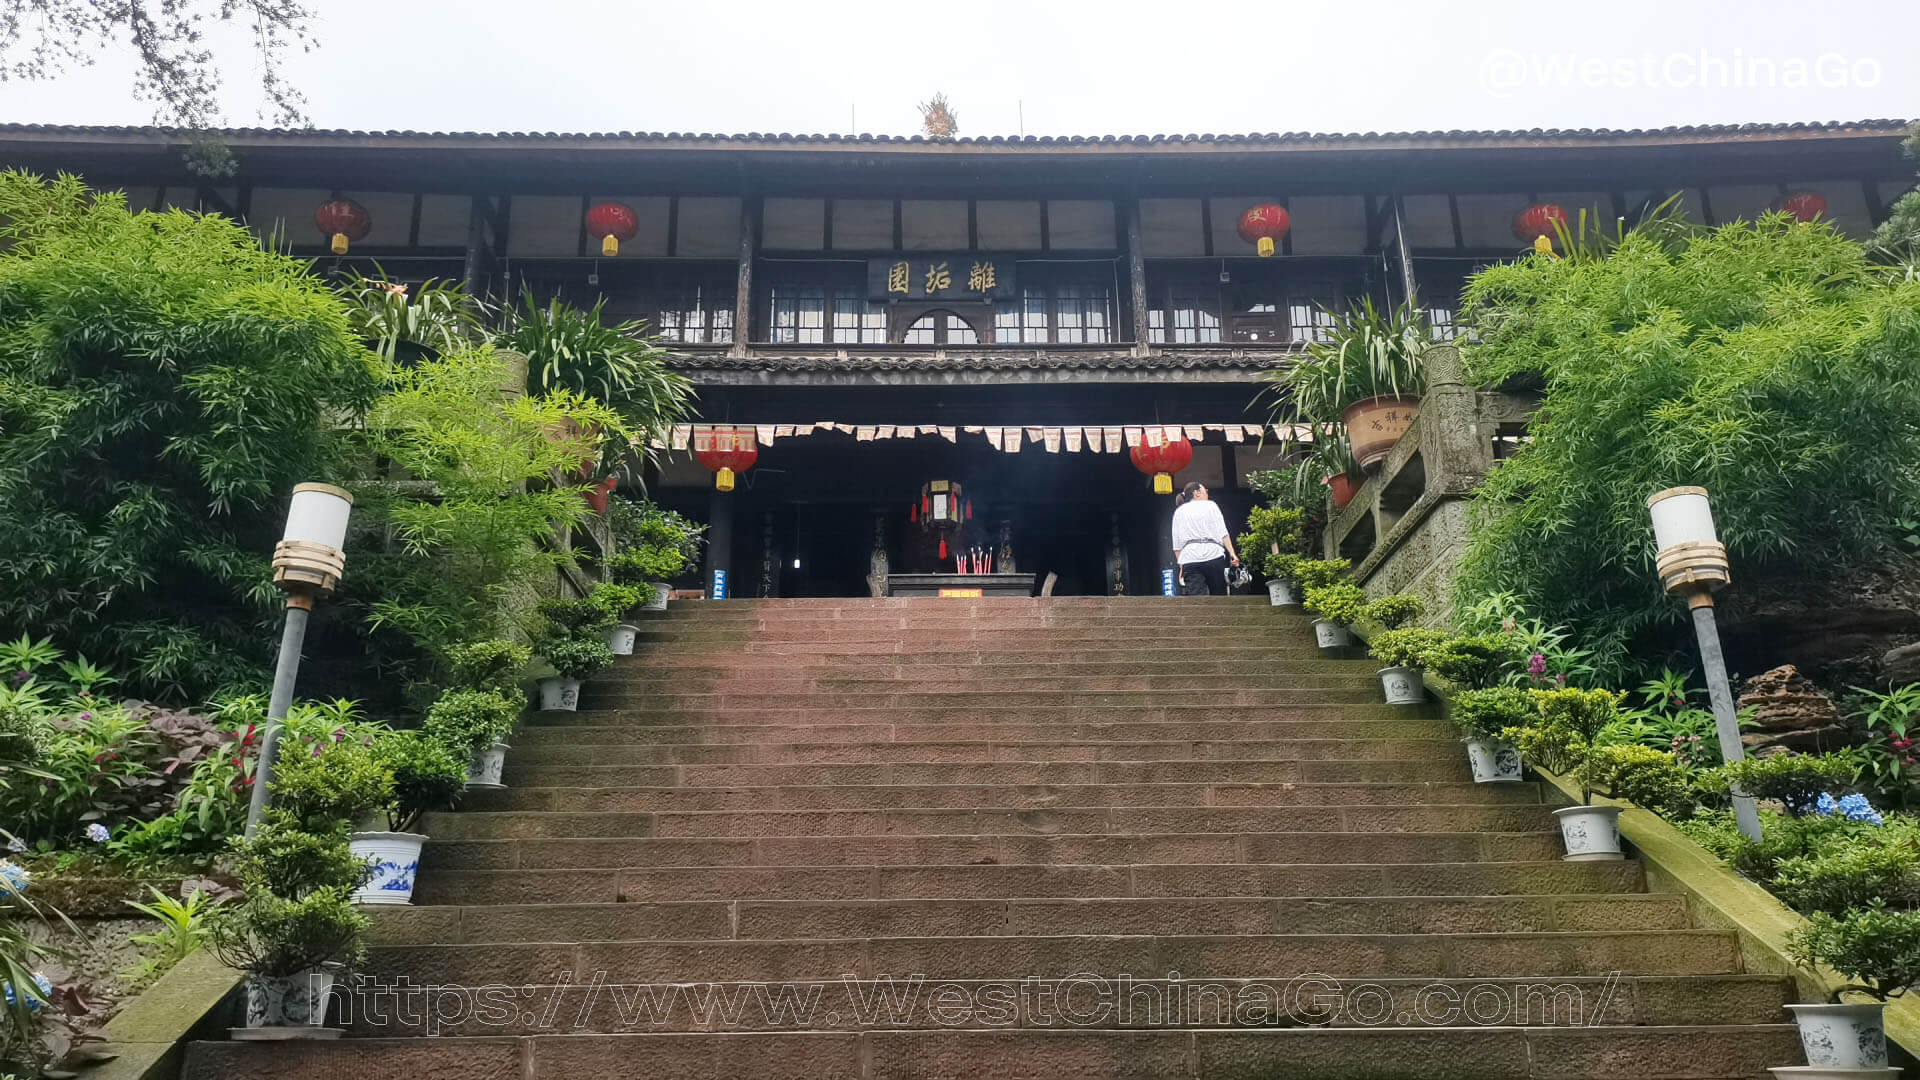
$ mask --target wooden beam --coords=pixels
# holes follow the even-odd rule
[[[1392,196],[1395,247],[1400,266],[1404,295],[1410,303],[1417,294],[1417,287],[1408,243],[1406,238],[1404,201],[1396,191]]]
[[[1130,300],[1133,340],[1137,350],[1143,350],[1148,346],[1150,337],[1147,288],[1145,268],[1140,205],[1138,197],[1126,199],[1126,236],[1130,286]]]
[[[740,244],[737,265],[733,343],[730,351],[733,356],[746,356],[751,338],[751,317],[753,309],[753,274],[758,245],[758,230],[762,200],[758,195],[743,195],[741,202]]]
[[[476,300],[483,299],[484,276],[491,261],[491,254],[487,249],[486,227],[487,219],[486,196],[477,194],[471,199],[463,272],[463,278],[468,296]]]

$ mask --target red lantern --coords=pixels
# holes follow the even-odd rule
[[[1286,209],[1276,204],[1267,203],[1254,206],[1243,213],[1238,226],[1238,234],[1243,240],[1256,245],[1259,257],[1269,257],[1275,254],[1277,241],[1286,234],[1290,226],[1290,217]]]
[[[1810,222],[1825,214],[1828,208],[1828,203],[1824,196],[1817,191],[1804,190],[1790,193],[1775,204],[1774,208],[1784,212],[1801,222]]]
[[[699,463],[716,473],[716,490],[727,493],[735,489],[735,473],[749,470],[756,462],[758,453],[753,430],[717,430],[712,433],[710,447],[702,450],[696,443],[695,456]]]
[[[371,230],[371,217],[367,210],[359,204],[343,197],[335,197],[316,209],[314,221],[321,234],[329,238],[331,251],[337,255],[345,255],[349,248],[349,242],[364,239]]]
[[[1154,445],[1145,439],[1130,450],[1131,460],[1138,470],[1153,477],[1153,489],[1156,494],[1171,494],[1173,490],[1172,477],[1191,463],[1193,455],[1192,443],[1183,436]]]
[[[1531,244],[1537,250],[1551,253],[1553,239],[1559,228],[1565,226],[1569,220],[1566,210],[1557,204],[1549,203],[1535,203],[1524,208],[1514,216],[1512,227],[1516,237]]]
[[[602,255],[609,257],[617,255],[620,240],[631,240],[637,235],[638,221],[637,216],[631,208],[620,202],[608,201],[595,204],[588,210],[586,217],[586,229],[590,235],[601,241]]]

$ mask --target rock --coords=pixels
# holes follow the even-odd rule
[[[1748,681],[1737,701],[1741,709],[1755,708],[1751,730],[1742,735],[1742,744],[1755,752],[1778,747],[1806,751],[1834,750],[1854,741],[1850,730],[1834,703],[1790,663],[1772,669]]]
[[[1729,663],[1734,671],[1758,671],[1790,661],[1823,686],[1874,685],[1882,678],[1881,660],[1888,650],[1920,640],[1920,561],[1897,555],[1876,566],[1832,569],[1816,574],[1797,568],[1791,576],[1743,576],[1736,565],[1736,585],[1719,595],[1720,624]]]
[[[1883,654],[1880,661],[1882,675],[1890,685],[1899,686],[1920,682],[1920,642],[1915,642],[1890,649]]]

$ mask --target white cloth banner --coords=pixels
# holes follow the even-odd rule
[[[1022,439],[1022,430],[1016,427],[1005,429],[1003,435],[1003,444],[1001,448],[1005,453],[1018,453],[1021,447]]]
[[[1050,427],[1043,430],[1043,439],[1045,448],[1048,453],[1056,454],[1060,452],[1063,439],[1063,429]]]
[[[986,427],[984,430],[986,438],[990,446],[996,450],[1001,450],[1003,443],[1003,429],[999,427]]]
[[[939,427],[938,430],[940,436],[946,441],[953,443],[957,442],[957,429],[953,427]]]
[[[1225,432],[1225,438],[1228,443],[1239,443],[1244,441],[1245,435],[1244,426],[1237,424],[1226,425]]]
[[[1126,448],[1131,449],[1140,446],[1143,440],[1143,429],[1138,427],[1127,427],[1122,429]]]
[[[688,447],[692,429],[691,425],[681,424],[674,426],[672,430],[672,448],[677,451],[685,451]]]
[[[1205,430],[1203,426],[1199,425],[1185,425],[1184,430],[1186,438],[1190,441],[1196,443],[1203,442],[1205,435]]]
[[[1123,449],[1123,429],[1118,427],[1101,428],[1105,452],[1118,453]]]
[[[765,446],[772,446],[775,440],[775,427],[771,425],[757,425],[758,442]]]
[[[1076,427],[1068,427],[1063,430],[1063,439],[1066,451],[1076,454],[1082,450],[1083,442],[1083,429]]]

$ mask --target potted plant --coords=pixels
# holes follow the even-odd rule
[[[373,747],[376,759],[394,775],[393,795],[384,808],[387,830],[354,833],[349,842],[353,852],[367,860],[371,877],[354,892],[352,901],[363,904],[410,904],[423,848],[429,837],[415,830],[426,811],[451,807],[469,777],[468,765],[445,742],[422,731],[388,731],[377,737]]]
[[[467,762],[465,786],[472,788],[500,788],[504,765],[504,756],[509,747],[504,740],[512,731],[522,706],[522,700],[508,697],[497,690],[455,689],[442,694],[429,709],[423,728],[426,734],[446,747],[456,758]]]
[[[1458,690],[1449,701],[1449,717],[1461,734],[1466,746],[1475,783],[1516,782],[1522,780],[1522,762],[1519,752],[1506,737],[1506,732],[1523,726],[1536,712],[1536,707],[1525,691],[1509,687]]]
[[[606,563],[616,583],[641,586],[647,589],[640,602],[648,610],[665,610],[671,590],[670,581],[699,559],[704,527],[654,504],[616,498],[610,502],[610,517],[616,550]]]
[[[412,823],[426,807],[421,801],[436,798],[438,780],[419,774],[422,768],[431,769],[435,762],[405,757],[395,737],[419,735],[381,730],[314,744],[311,753],[284,755],[278,760],[272,785],[275,807],[311,831],[323,831],[339,820],[355,825],[381,818],[387,829],[361,829],[348,835],[348,850],[368,868],[367,876],[353,888],[348,899],[356,903],[405,903],[409,899],[424,836],[404,831],[398,823],[403,801],[406,807],[405,822]],[[395,765],[407,769],[407,788],[403,791]]]
[[[1276,607],[1298,603],[1288,572],[1301,557],[1293,553],[1299,542],[1302,512],[1294,508],[1256,506],[1249,509],[1246,532],[1236,538],[1236,546],[1248,571],[1268,577],[1270,603]]]
[[[580,686],[585,679],[612,664],[613,654],[603,638],[615,620],[590,599],[548,599],[539,605],[545,623],[535,642],[535,650],[555,669],[556,674],[540,681],[540,708],[544,711],[573,711],[577,709]]]
[[[1391,705],[1416,705],[1426,701],[1422,677],[1429,653],[1449,637],[1443,630],[1405,626],[1424,611],[1424,601],[1414,594],[1391,594],[1373,600],[1363,607],[1361,614],[1386,628],[1369,642],[1371,655],[1385,665],[1377,674],[1381,679],[1387,703]]]
[[[1788,934],[1787,951],[1792,960],[1810,967],[1823,963],[1850,981],[1832,992],[1827,1003],[1787,1005],[1794,1015],[1809,1067],[1772,1070],[1778,1075],[1817,1077],[1895,1077],[1900,1070],[1889,1067],[1883,1013],[1887,1001],[1920,984],[1920,911],[1891,909],[1878,897],[1866,907],[1850,910],[1840,917],[1820,910],[1809,915],[1806,925]],[[1848,994],[1865,994],[1871,1001],[1848,1003],[1842,999]]]
[[[1595,743],[1601,731],[1618,718],[1624,692],[1560,688],[1527,691],[1538,710],[1533,723],[1507,733],[1525,758],[1540,768],[1570,776],[1580,785],[1582,804],[1555,811],[1570,862],[1624,859],[1617,833],[1618,807],[1592,805],[1592,795],[1602,794],[1656,807],[1677,801],[1665,787],[1676,783],[1683,794],[1692,791],[1684,768],[1669,755],[1635,744],[1602,746]]]
[[[1352,638],[1349,627],[1354,620],[1359,618],[1366,601],[1365,593],[1360,587],[1349,582],[1338,582],[1306,589],[1303,604],[1308,613],[1315,617],[1314,628],[1318,645],[1323,650],[1343,649],[1352,645]]]
[[[350,849],[345,821],[305,821],[277,807],[264,819],[257,833],[239,845],[234,867],[245,891],[242,902],[216,908],[211,916],[210,941],[223,963],[247,973],[245,1027],[230,1032],[238,1039],[320,1038],[338,1035],[338,1030],[324,1028],[327,1004],[335,978],[361,961],[367,920],[352,904],[351,896],[370,870]]]
[[[588,598],[616,623],[606,632],[605,641],[614,656],[631,655],[634,650],[639,627],[632,624],[618,621],[621,615],[641,604],[651,593],[651,587],[643,584],[600,584]]]
[[[1347,581],[1351,567],[1350,561],[1344,559],[1315,560],[1303,557],[1281,556],[1281,567],[1289,579],[1295,584],[1302,595],[1309,589],[1323,587]]]
[[[1423,387],[1422,359],[1433,340],[1422,309],[1411,299],[1390,310],[1379,309],[1369,296],[1352,308],[1327,311],[1333,325],[1324,339],[1308,345],[1305,357],[1289,368],[1269,376],[1286,394],[1297,414],[1312,423],[1339,421],[1345,430],[1355,463],[1362,469],[1370,469],[1383,459],[1416,418]],[[1329,479],[1337,472],[1328,468]]]

